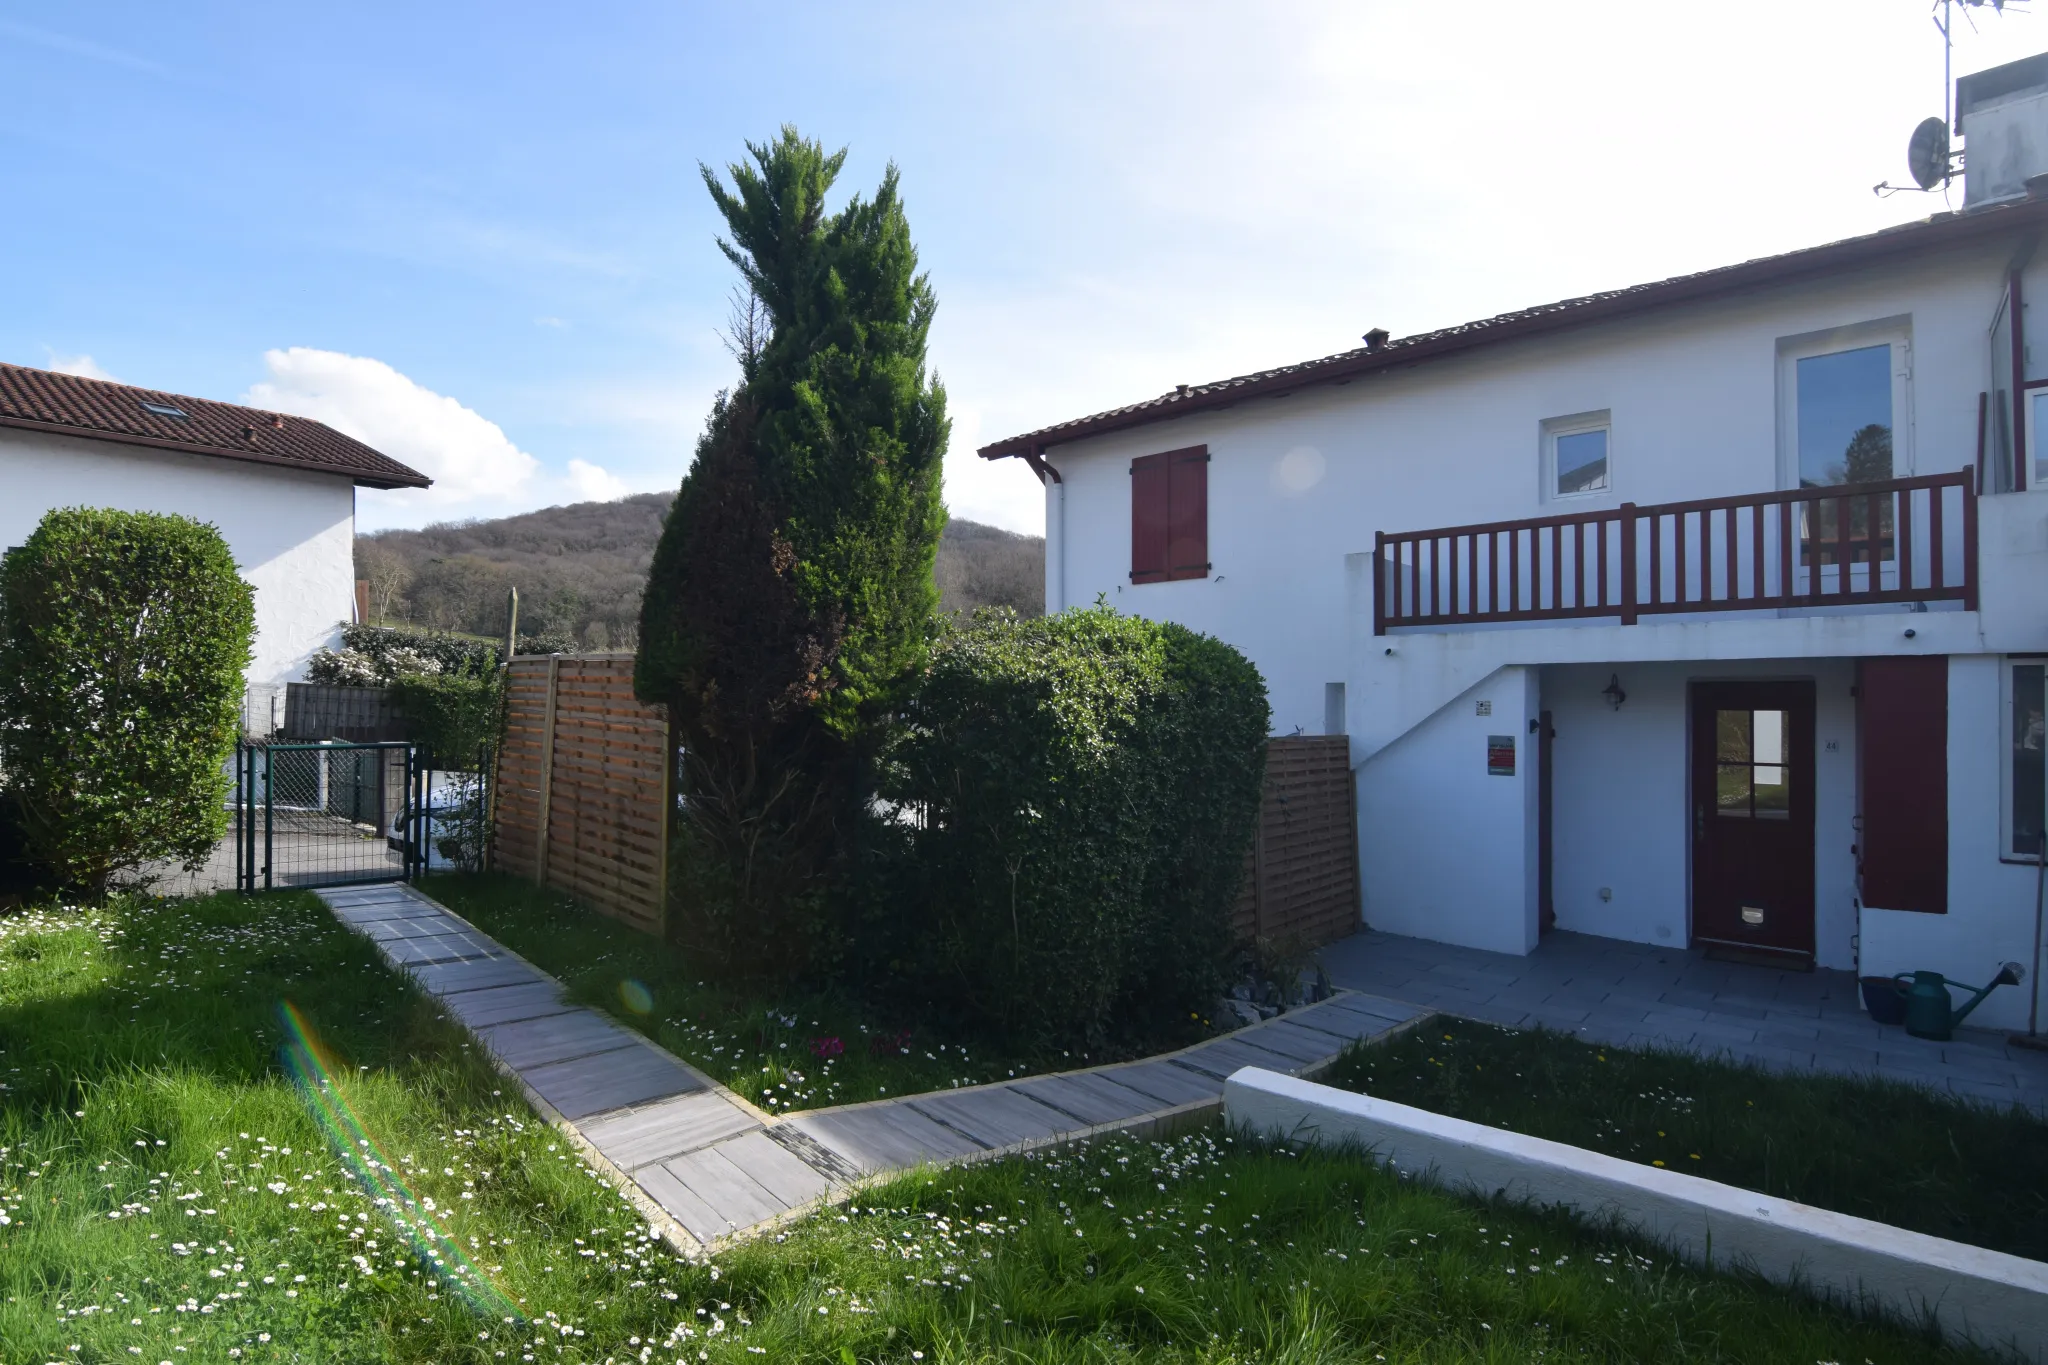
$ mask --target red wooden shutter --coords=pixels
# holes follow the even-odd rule
[[[1859,666],[1857,709],[1859,779],[1861,902],[1867,908],[1946,913],[1948,881],[1948,660],[1946,656],[1865,658]]]
[[[1131,580],[1135,583],[1163,581],[1167,578],[1170,516],[1169,467],[1166,455],[1154,455],[1134,459],[1131,466],[1132,550]]]
[[[1168,579],[1205,578],[1209,571],[1207,536],[1207,498],[1206,479],[1209,457],[1205,446],[1168,453],[1169,498]]]

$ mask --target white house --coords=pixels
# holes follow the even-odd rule
[[[1861,238],[1396,339],[1376,329],[1356,351],[1173,392],[994,443],[982,455],[1025,458],[1046,484],[1048,609],[1095,601],[1207,631],[1243,649],[1266,674],[1278,731],[1348,732],[1356,771],[1364,921],[1381,930],[1515,953],[1530,952],[1545,927],[1879,974],[1926,968],[1981,984],[2006,960],[2035,961],[2037,861],[2048,819],[2043,690],[2048,651],[2048,314],[2028,304],[2048,292],[2048,55],[1962,80],[1959,127],[1971,149],[1964,209]],[[2024,1024],[2028,991],[1995,992],[1972,1022]]]
[[[353,554],[355,487],[428,487],[428,477],[314,420],[0,363],[0,547],[22,544],[48,510],[72,505],[184,514],[218,526],[255,593],[257,633],[248,678],[253,705],[268,706],[283,683],[301,678],[312,653],[337,641],[339,625],[355,614]]]

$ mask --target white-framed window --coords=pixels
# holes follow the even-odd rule
[[[1543,491],[1547,501],[1595,496],[1609,492],[1613,485],[1611,416],[1608,410],[1547,419],[1540,424]]]
[[[1817,487],[1909,477],[1914,471],[1912,446],[1910,318],[1892,318],[1778,340],[1781,487]]]
[[[2035,490],[2048,489],[2048,379],[2029,381],[2022,386],[2022,408],[2025,445],[2030,461],[2029,488]]]
[[[2037,858],[2043,833],[2048,830],[2048,657],[2008,659],[2002,686],[2001,857],[2007,860],[2033,861]]]

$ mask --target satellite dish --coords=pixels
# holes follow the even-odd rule
[[[1909,140],[1908,155],[1909,172],[1920,189],[1930,191],[1949,180],[1949,137],[1946,121],[1939,117],[1929,117],[1916,126]]]

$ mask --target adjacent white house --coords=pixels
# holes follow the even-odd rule
[[[71,505],[183,514],[218,526],[255,593],[257,634],[247,675],[253,706],[268,708],[285,682],[300,679],[313,652],[336,643],[340,624],[353,619],[356,607],[353,549],[356,487],[427,487],[428,477],[314,420],[30,368],[0,364],[0,547],[22,544],[48,510]]]
[[[1400,339],[1375,329],[1359,350],[1159,396],[987,445],[984,457],[1023,457],[1047,486],[1049,610],[1095,601],[1213,633],[1245,650],[1266,675],[1278,731],[1349,733],[1357,780],[1363,920],[1381,930],[1521,954],[1548,928],[1879,974],[1926,968],[1981,985],[2005,961],[2034,962],[2038,862],[2048,824],[2043,675],[2048,673],[2048,329],[2048,251],[2048,55],[1962,80],[1959,129],[1971,151],[1963,209],[1877,234]],[[2028,991],[1995,992],[1975,1020],[2024,1025]]]

